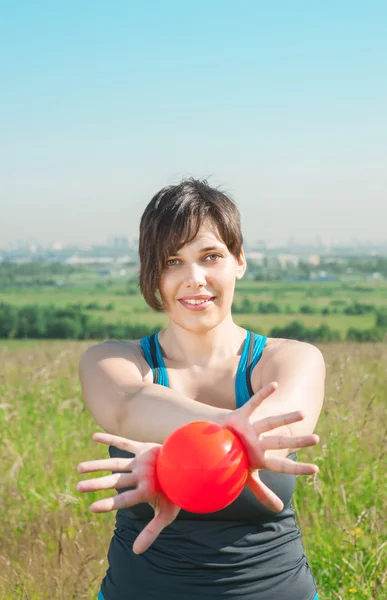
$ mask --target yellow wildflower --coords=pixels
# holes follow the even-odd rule
[[[352,593],[356,593],[357,591],[357,589],[355,588],[349,588],[349,592]]]

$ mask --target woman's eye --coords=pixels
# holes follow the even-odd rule
[[[176,266],[173,264],[170,263],[174,263],[178,262],[178,259],[169,259],[167,262],[167,266]]]
[[[208,255],[203,259],[206,260],[208,262],[215,262],[214,258],[215,259],[222,258],[222,256],[218,254],[210,254],[212,255]],[[180,260],[178,259],[169,259],[166,264],[171,267],[173,266],[177,266],[179,264]],[[212,259],[208,261],[207,260],[207,259]]]
[[[205,258],[215,257],[216,258],[222,258],[221,255],[215,254],[211,254],[213,255],[209,255]]]

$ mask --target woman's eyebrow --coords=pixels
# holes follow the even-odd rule
[[[198,252],[201,253],[216,250],[220,251],[221,249],[222,251],[222,247],[218,245],[214,246],[209,246],[199,249]],[[177,252],[173,255],[175,256],[179,256],[180,254],[181,253]]]

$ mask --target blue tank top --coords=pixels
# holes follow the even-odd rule
[[[108,558],[109,566],[102,582],[100,597],[106,600],[199,600],[214,600],[223,597],[234,600],[312,600],[316,598],[316,584],[305,555],[300,532],[296,522],[291,500],[296,480],[296,476],[262,470],[260,474],[261,480],[282,499],[285,508],[279,513],[271,512],[259,502],[249,488],[245,487],[240,495],[231,505],[215,513],[196,514],[181,510],[173,523],[166,528],[144,554],[136,555],[131,550],[135,538],[154,515],[153,509],[145,502],[117,511],[115,531],[109,547]],[[242,406],[254,393],[251,384],[251,373],[261,357],[267,338],[246,330],[246,336],[235,379],[236,407]],[[140,340],[143,355],[152,370],[154,383],[169,387],[168,375],[157,333]],[[134,457],[130,454],[110,445],[109,452],[111,457]],[[295,452],[288,457],[296,461]],[[120,494],[131,488],[116,490]]]

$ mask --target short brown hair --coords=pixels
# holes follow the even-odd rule
[[[173,256],[180,248],[194,239],[204,220],[209,219],[215,225],[221,239],[228,249],[236,258],[240,257],[243,241],[240,220],[240,213],[234,201],[217,189],[209,186],[206,180],[198,180],[190,178],[176,185],[166,186],[155,195],[145,209],[140,222],[139,251],[140,261],[139,286],[145,300],[149,306],[158,312],[164,312],[165,310],[158,292],[159,281],[169,256]]]

